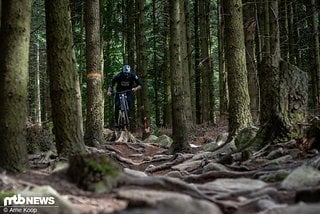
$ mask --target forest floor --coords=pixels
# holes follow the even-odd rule
[[[50,152],[33,154],[29,156],[31,171],[14,175],[0,174],[0,190],[19,192],[42,186],[50,186],[60,195],[68,200],[59,211],[37,209],[37,213],[70,213],[70,209],[74,213],[135,213],[139,214],[146,213],[164,213],[168,214],[175,213],[244,213],[320,213],[320,172],[316,169],[305,166],[308,159],[317,155],[313,153],[306,153],[302,155],[298,148],[298,141],[293,140],[276,147],[273,156],[262,152],[253,154],[254,158],[244,161],[237,161],[235,156],[233,161],[227,164],[219,164],[220,154],[226,152],[221,150],[203,151],[203,145],[215,142],[216,137],[227,131],[227,127],[225,123],[211,127],[197,126],[189,136],[188,141],[192,146],[191,153],[185,154],[169,155],[166,147],[142,142],[132,143],[110,142],[92,150],[102,153],[109,154],[112,147],[113,159],[122,166],[127,174],[134,178],[126,181],[124,185],[119,186],[108,193],[96,193],[84,190],[68,180],[64,164],[59,165]],[[310,178],[306,178],[306,174],[310,174]]]

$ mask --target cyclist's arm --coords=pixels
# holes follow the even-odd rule
[[[142,82],[140,78],[136,75],[134,73],[134,82],[135,82],[137,86],[132,89],[134,92],[140,90],[142,87]]]

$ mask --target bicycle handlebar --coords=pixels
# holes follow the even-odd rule
[[[131,92],[129,91],[133,92],[131,88],[130,90],[126,90],[118,92],[114,92],[117,94],[126,93],[127,92]]]

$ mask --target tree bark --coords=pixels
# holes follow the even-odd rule
[[[225,5],[224,9],[226,14],[225,19],[226,59],[226,63],[228,74],[229,104],[229,139],[235,135],[242,129],[251,125],[252,123],[252,119],[250,111],[250,99],[248,89],[247,72],[246,68],[245,47],[243,24],[242,4],[241,0],[224,0]]]
[[[148,95],[147,68],[146,44],[145,31],[145,5],[144,0],[138,0],[137,2],[138,18],[138,23],[136,31],[137,31],[138,37],[136,38],[137,44],[137,55],[139,55],[139,61],[137,61],[137,72],[142,80],[144,85],[144,86],[138,95],[138,109],[140,118],[139,119],[139,123],[143,124],[146,119],[150,125],[150,111]]]
[[[313,40],[312,38],[313,44],[312,48],[313,54],[313,65],[311,71],[312,87],[312,91],[313,97],[312,95],[313,107],[314,109],[316,114],[320,114],[320,60],[319,39],[319,22],[318,17],[319,12],[317,12],[317,10],[315,0],[311,0],[312,20],[312,30]]]
[[[220,117],[223,117],[222,118],[228,114],[228,108],[229,102],[228,97],[229,97],[228,93],[227,78],[227,74],[225,62],[225,44],[224,35],[225,25],[223,5],[223,0],[219,0],[218,11],[218,46],[219,54],[218,52],[219,62],[219,78],[220,84],[219,82],[220,98]]]
[[[280,8],[280,32],[281,54],[281,58],[288,62],[289,62],[289,47],[288,43],[289,37],[289,26],[288,8],[288,0],[284,0],[282,1],[281,1],[279,6]]]
[[[75,63],[75,55],[73,47],[72,29],[70,13],[68,0],[55,0],[57,1],[46,0],[45,4],[46,10],[47,43],[48,63],[48,70],[50,81],[50,92],[52,104],[52,113],[57,151],[60,156],[67,157],[74,154],[85,153],[82,125],[83,119],[82,120],[81,98],[78,75]]]
[[[170,60],[171,80],[172,108],[172,121],[173,139],[174,141],[169,149],[173,153],[189,150],[191,146],[186,142],[187,134],[187,129],[188,127],[184,110],[185,110],[186,103],[183,90],[184,90],[182,66],[181,63],[181,56],[180,37],[181,39],[180,31],[181,33],[180,27],[181,23],[180,16],[180,10],[184,8],[180,4],[180,0],[170,0],[170,38]]]
[[[27,112],[28,94],[27,96],[29,48],[30,33],[31,11],[31,0],[12,0],[8,1],[4,1],[1,6],[4,13],[2,17],[2,22],[0,36],[0,99],[1,101],[0,108],[0,167],[10,172],[18,172],[28,169],[28,163],[26,141],[26,132]]]
[[[164,127],[171,128],[172,126],[172,114],[171,83],[170,60],[169,38],[170,36],[170,25],[169,8],[169,4],[168,2],[165,6],[164,10],[165,12],[164,17],[165,21],[164,28],[164,45],[163,49],[164,53],[164,60],[163,64],[164,70],[164,104],[163,123]]]
[[[103,91],[102,93],[103,81],[101,67],[101,53],[100,30],[100,7],[99,0],[86,0],[85,9],[86,38],[86,44],[87,78],[87,102],[86,123],[85,142],[87,145],[94,146],[100,143],[100,144],[104,142],[103,133]]]
[[[254,42],[255,36],[256,27],[255,12],[255,7],[252,0],[244,0],[244,23],[245,36],[246,58],[246,64],[248,75],[248,87],[250,99],[250,109],[252,117],[255,122],[258,120],[259,114],[259,86],[257,73],[257,69],[255,49],[255,40]]]
[[[184,93],[185,105],[184,105],[186,109],[184,110],[185,112],[188,131],[193,125],[193,119],[192,115],[191,98],[190,77],[190,69],[189,65],[190,59],[188,49],[188,43],[190,42],[188,39],[188,30],[187,26],[189,25],[189,21],[186,17],[187,12],[186,1],[187,0],[180,0],[180,19],[181,23],[180,28],[180,51],[181,57],[181,67],[183,74],[183,82],[184,88],[183,86]]]
[[[202,94],[201,95],[202,99],[201,105],[202,103],[202,123],[209,123],[210,121],[210,90],[212,90],[210,87],[210,71],[211,73],[210,64],[209,47],[207,35],[207,31],[209,30],[209,24],[207,21],[207,15],[208,17],[206,5],[207,7],[207,0],[199,0],[199,8],[200,26],[199,24],[200,30],[200,50],[201,48],[200,55],[200,69],[202,80],[201,90]]]
[[[201,82],[200,61],[200,47],[199,28],[199,7],[198,0],[194,1],[194,46],[195,54],[194,52],[195,62],[195,88],[195,92],[196,106],[195,104],[196,110],[196,124],[200,124],[202,120],[202,115],[201,96]]]

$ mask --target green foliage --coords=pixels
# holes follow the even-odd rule
[[[11,191],[4,191],[6,192],[2,191],[0,193],[0,206],[1,206],[5,205],[3,204],[4,200],[4,198],[9,197],[11,197],[16,194],[17,193],[15,193]]]

